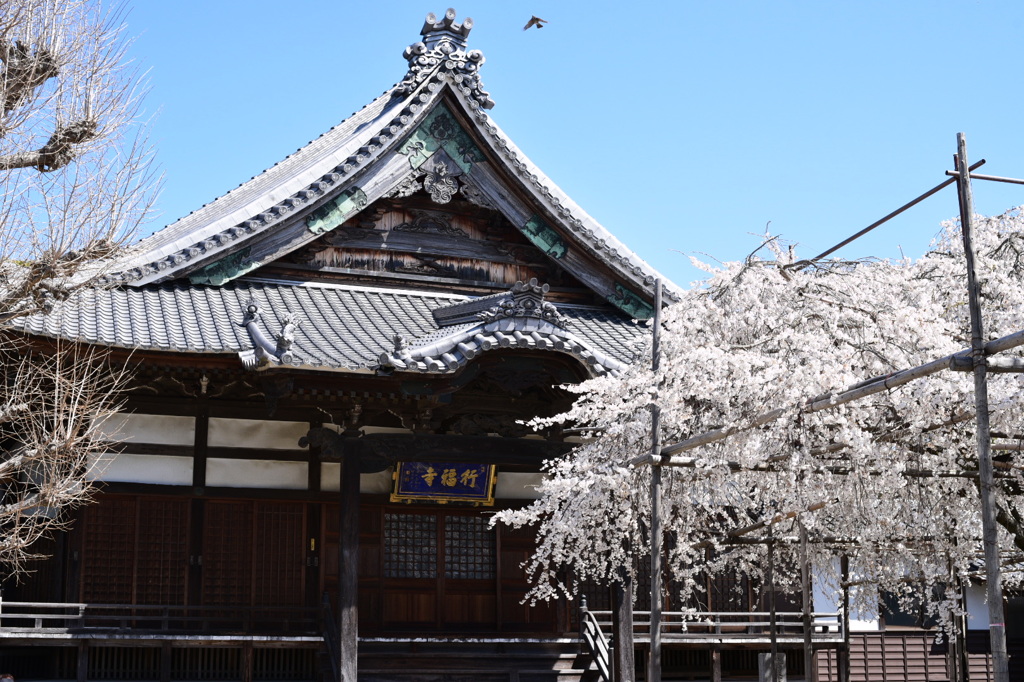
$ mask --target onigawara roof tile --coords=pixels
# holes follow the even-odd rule
[[[541,295],[511,291],[504,297],[482,297],[496,304],[474,320],[436,321],[434,311],[449,311],[461,304],[472,307],[478,299],[461,295],[349,285],[286,282],[243,278],[221,286],[204,286],[178,281],[134,287],[92,288],[80,290],[49,313],[18,319],[13,326],[27,333],[116,348],[196,354],[237,355],[246,366],[260,370],[274,367],[366,373],[403,371],[438,373],[453,373],[480,353],[503,348],[534,349],[565,353],[576,357],[592,374],[617,373],[630,363],[648,327],[609,307],[543,303]],[[522,300],[532,297],[543,311],[523,314]],[[522,289],[541,288],[533,283],[516,285]]]

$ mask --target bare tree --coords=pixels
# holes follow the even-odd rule
[[[42,344],[16,335],[19,318],[35,314],[58,315],[73,302],[75,290],[93,286],[104,271],[102,264],[127,244],[151,207],[156,185],[143,129],[139,122],[140,76],[128,57],[119,7],[107,9],[97,0],[0,0],[0,322],[8,327],[0,341],[3,380],[0,384],[0,560],[5,575],[17,575],[33,552],[32,543],[62,521],[62,511],[86,499],[99,445],[91,436],[96,426],[114,411],[123,373],[109,367],[102,356],[67,341]]]

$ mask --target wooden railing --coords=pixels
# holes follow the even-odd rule
[[[0,632],[14,632],[29,635],[34,632],[44,633],[107,632],[142,636],[155,633],[176,635],[215,634],[321,635],[324,620],[322,607],[285,607],[263,606],[255,607],[98,604],[0,601]]]
[[[602,630],[602,625],[593,612],[588,610],[585,597],[582,599],[580,610],[580,624],[581,638],[586,651],[592,658],[604,682],[612,682],[612,662],[611,650],[607,638]]]
[[[663,612],[660,624],[661,639],[664,644],[681,643],[698,643],[758,645],[770,643],[772,633],[771,613],[767,612]],[[810,638],[813,645],[838,644],[844,642],[842,613],[833,612],[815,612],[810,614]],[[775,612],[775,638],[777,642],[790,646],[804,642],[805,628],[804,614],[800,612]],[[587,611],[584,606],[581,610],[581,624],[585,622],[603,636],[612,634],[612,611]],[[634,611],[633,633],[636,644],[650,642],[650,613],[646,611]]]

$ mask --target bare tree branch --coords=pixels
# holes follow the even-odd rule
[[[69,342],[55,343],[44,349],[32,345],[14,331],[19,318],[34,314],[75,314],[73,292],[93,285],[106,272],[104,264],[129,242],[149,212],[157,184],[150,168],[151,155],[143,126],[139,124],[140,79],[127,54],[119,7],[108,11],[98,0],[0,0],[0,326],[0,577],[19,574],[36,552],[33,543],[67,523],[67,510],[88,501],[97,467],[107,454],[107,447],[92,434],[116,411],[125,370],[110,366],[103,355]]]

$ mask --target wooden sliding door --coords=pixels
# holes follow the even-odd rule
[[[531,553],[535,539],[532,532],[489,528],[490,513],[472,508],[412,507],[407,505],[363,504],[360,513],[359,586],[360,633],[440,633],[521,632],[550,633],[558,630],[557,609],[550,605],[531,606],[521,603],[529,587],[521,564]],[[328,505],[325,514],[326,590],[333,596],[337,591],[338,506]]]

